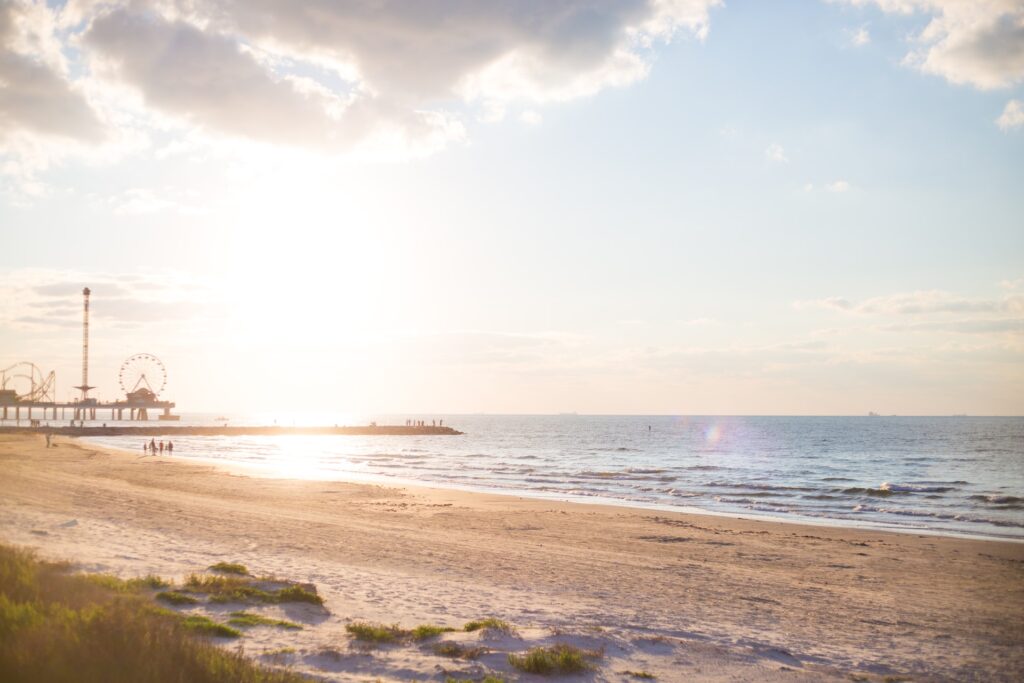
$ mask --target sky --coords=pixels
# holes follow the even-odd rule
[[[1024,0],[852,0],[774,2],[697,0],[411,0],[332,2],[325,0],[70,0],[65,3],[0,0],[0,369],[25,360],[57,375],[57,399],[71,399],[81,378],[81,289],[92,289],[90,379],[100,400],[119,399],[118,368],[136,352],[159,356],[169,373],[163,395],[184,412],[453,413],[742,414],[1024,414]]]

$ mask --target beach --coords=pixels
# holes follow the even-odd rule
[[[243,640],[247,654],[331,680],[479,678],[487,670],[512,680],[519,676],[505,664],[505,653],[563,641],[602,653],[590,680],[625,680],[631,672],[647,671],[659,680],[886,680],[1018,680],[1024,667],[1024,543],[818,526],[552,501],[421,487],[262,478],[171,458],[147,457],[57,438],[58,448],[47,449],[42,435],[0,436],[0,542],[36,547],[43,558],[73,560],[81,570],[136,576],[153,573],[180,580],[219,561],[243,562],[255,572],[315,584],[327,611],[305,606],[277,610],[307,626],[299,632],[254,631]],[[426,622],[456,627],[487,616],[506,620],[516,627],[515,634],[453,634],[493,651],[475,661],[450,660],[413,644],[368,649],[346,636],[345,625],[357,619],[411,627]]]

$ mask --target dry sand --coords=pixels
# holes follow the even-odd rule
[[[446,676],[477,679],[490,670],[510,680],[534,680],[509,669],[505,653],[563,641],[605,651],[596,671],[573,680],[628,681],[625,671],[648,671],[663,681],[921,680],[1021,680],[1024,676],[1024,544],[856,530],[553,502],[432,489],[254,478],[169,458],[140,457],[59,438],[59,448],[45,449],[42,436],[0,436],[0,541],[36,547],[44,557],[74,559],[83,569],[132,576],[153,573],[178,578],[222,560],[243,562],[256,572],[315,583],[328,611],[309,606],[260,608],[256,611],[302,621],[304,631],[252,628],[242,641],[247,654],[331,680],[444,680]],[[428,642],[367,649],[350,640],[343,627],[353,620],[458,626],[487,615],[506,619],[519,627],[517,636],[460,632],[450,638],[487,646],[492,652],[472,663],[435,656]]]

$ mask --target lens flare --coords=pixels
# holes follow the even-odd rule
[[[705,440],[708,445],[716,445],[722,436],[722,426],[718,423],[714,423],[707,428],[705,432]]]

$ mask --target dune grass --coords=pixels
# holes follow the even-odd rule
[[[288,602],[302,602],[323,606],[323,599],[314,592],[306,589],[299,585],[291,585],[280,589],[274,594],[275,602],[281,603]]]
[[[222,573],[247,576],[250,573],[245,565],[238,563],[223,562],[223,561],[210,566],[209,570]]]
[[[397,643],[411,635],[410,631],[402,629],[396,624],[389,625],[367,622],[354,622],[346,625],[346,631],[355,639],[366,643],[385,644]]]
[[[241,636],[241,632],[229,626],[216,622],[205,616],[199,615],[190,615],[183,618],[182,624],[185,628],[201,635],[217,637],[232,638],[237,638]]]
[[[655,675],[650,673],[645,670],[638,671],[632,670],[626,670],[619,672],[623,675],[629,676],[635,678],[649,680],[653,680],[657,678]]]
[[[279,582],[274,579],[257,579],[234,576],[217,576],[192,574],[186,579],[185,587],[188,591],[209,595],[210,602],[221,603],[246,603],[255,602],[271,604],[301,602],[323,606],[323,599],[313,591],[295,583],[276,590],[267,590],[258,586],[258,582]]]
[[[304,627],[296,623],[289,621],[276,619],[244,611],[235,611],[230,613],[229,625],[234,626],[250,627],[263,625],[280,627],[293,630],[300,630]]]
[[[464,625],[463,630],[469,632],[481,630],[487,630],[499,632],[505,634],[511,634],[515,632],[514,627],[509,623],[503,620],[491,617],[486,619],[470,621]]]
[[[599,652],[584,650],[565,644],[557,644],[549,647],[535,647],[522,654],[508,653],[507,660],[512,667],[523,672],[543,675],[581,673],[592,670],[594,666],[591,661],[602,656]]]
[[[423,624],[415,627],[411,632],[412,639],[418,641],[424,640],[438,636],[442,634],[455,631],[455,629],[448,627],[430,624]]]
[[[451,641],[444,641],[434,645],[432,649],[433,653],[437,655],[446,657],[470,660],[474,660],[483,654],[487,653],[488,649],[484,647],[463,645],[459,643]]]
[[[199,600],[189,595],[176,591],[163,591],[156,594],[156,599],[177,606],[198,604]]]
[[[66,566],[38,561],[29,551],[0,545],[0,679],[6,683],[52,682],[99,683],[113,680],[177,683],[184,681],[199,683],[303,683],[309,680],[292,672],[263,668],[237,652],[227,652],[198,635],[210,627],[156,606],[149,595],[137,594],[143,584],[132,590],[108,579],[92,580],[82,575],[68,574]],[[224,625],[211,622],[218,633]]]
[[[128,579],[124,579],[108,574],[83,574],[82,576],[85,580],[115,592],[124,593],[134,593],[146,590],[156,590],[170,586],[169,582],[157,576],[149,575],[143,577]]]

